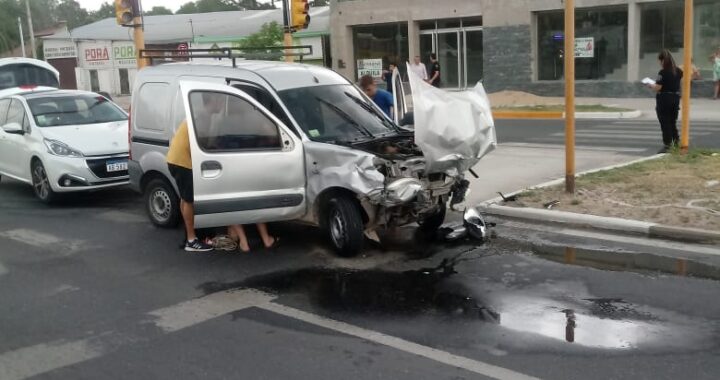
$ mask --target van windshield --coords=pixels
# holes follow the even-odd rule
[[[47,127],[103,123],[118,121],[127,120],[127,115],[115,105],[104,97],[98,95],[84,94],[72,95],[37,97],[27,99],[31,112],[38,127]]]
[[[23,86],[36,86],[59,87],[58,79],[54,73],[44,68],[30,64],[9,64],[0,67],[0,90]]]
[[[368,101],[353,85],[330,85],[291,89],[279,92],[280,97],[299,125],[310,139],[315,141],[341,143],[349,143],[369,140],[374,138],[397,134],[398,128]]]

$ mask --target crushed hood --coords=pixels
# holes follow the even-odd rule
[[[408,74],[412,93],[414,118],[415,142],[422,150],[427,163],[427,172],[432,173],[445,172],[449,174],[461,174],[469,170],[485,155],[496,147],[497,140],[489,100],[482,84],[478,83],[473,89],[459,92],[451,92],[436,88],[426,83],[410,70]]]

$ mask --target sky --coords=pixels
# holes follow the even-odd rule
[[[174,12],[182,5],[192,0],[141,0],[144,9],[148,10],[156,6],[163,6],[170,9]],[[102,4],[104,2],[108,2],[112,3],[115,1],[109,0],[75,0],[79,2],[82,7],[89,11],[93,11],[98,9]]]

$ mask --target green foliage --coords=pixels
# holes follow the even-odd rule
[[[239,45],[240,48],[258,48],[282,46],[283,38],[283,28],[278,22],[270,22],[262,25],[260,31],[244,38]],[[269,50],[261,51],[253,50],[246,53],[257,53],[259,59],[274,60],[278,60],[283,56],[277,50]]]
[[[180,7],[176,13],[181,14],[202,13],[239,10],[237,6],[229,4],[224,0],[198,0],[186,3]]]
[[[154,6],[153,8],[148,11],[144,12],[144,14],[149,16],[154,15],[172,15],[173,13],[171,10],[163,6]]]
[[[53,14],[57,20],[63,20],[67,22],[68,29],[73,29],[80,26],[88,24],[92,21],[88,12],[83,8],[80,5],[76,0],[62,0],[55,8]],[[37,13],[36,11],[33,15],[34,19]]]

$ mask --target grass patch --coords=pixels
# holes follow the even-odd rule
[[[549,105],[507,106],[495,107],[492,109],[496,111],[515,112],[565,112],[565,106],[560,104],[557,105]],[[598,104],[593,105],[576,105],[576,112],[629,112],[634,110],[626,108],[606,106]]]
[[[517,205],[544,209],[543,204],[555,200],[561,202],[552,209],[581,213],[646,221],[670,225],[715,230],[720,230],[720,185],[715,181],[720,181],[720,150],[694,149],[685,154],[681,154],[676,150],[661,158],[642,162],[619,168],[584,175],[576,179],[577,194],[565,194],[563,185],[540,189],[535,189],[519,194]]]

